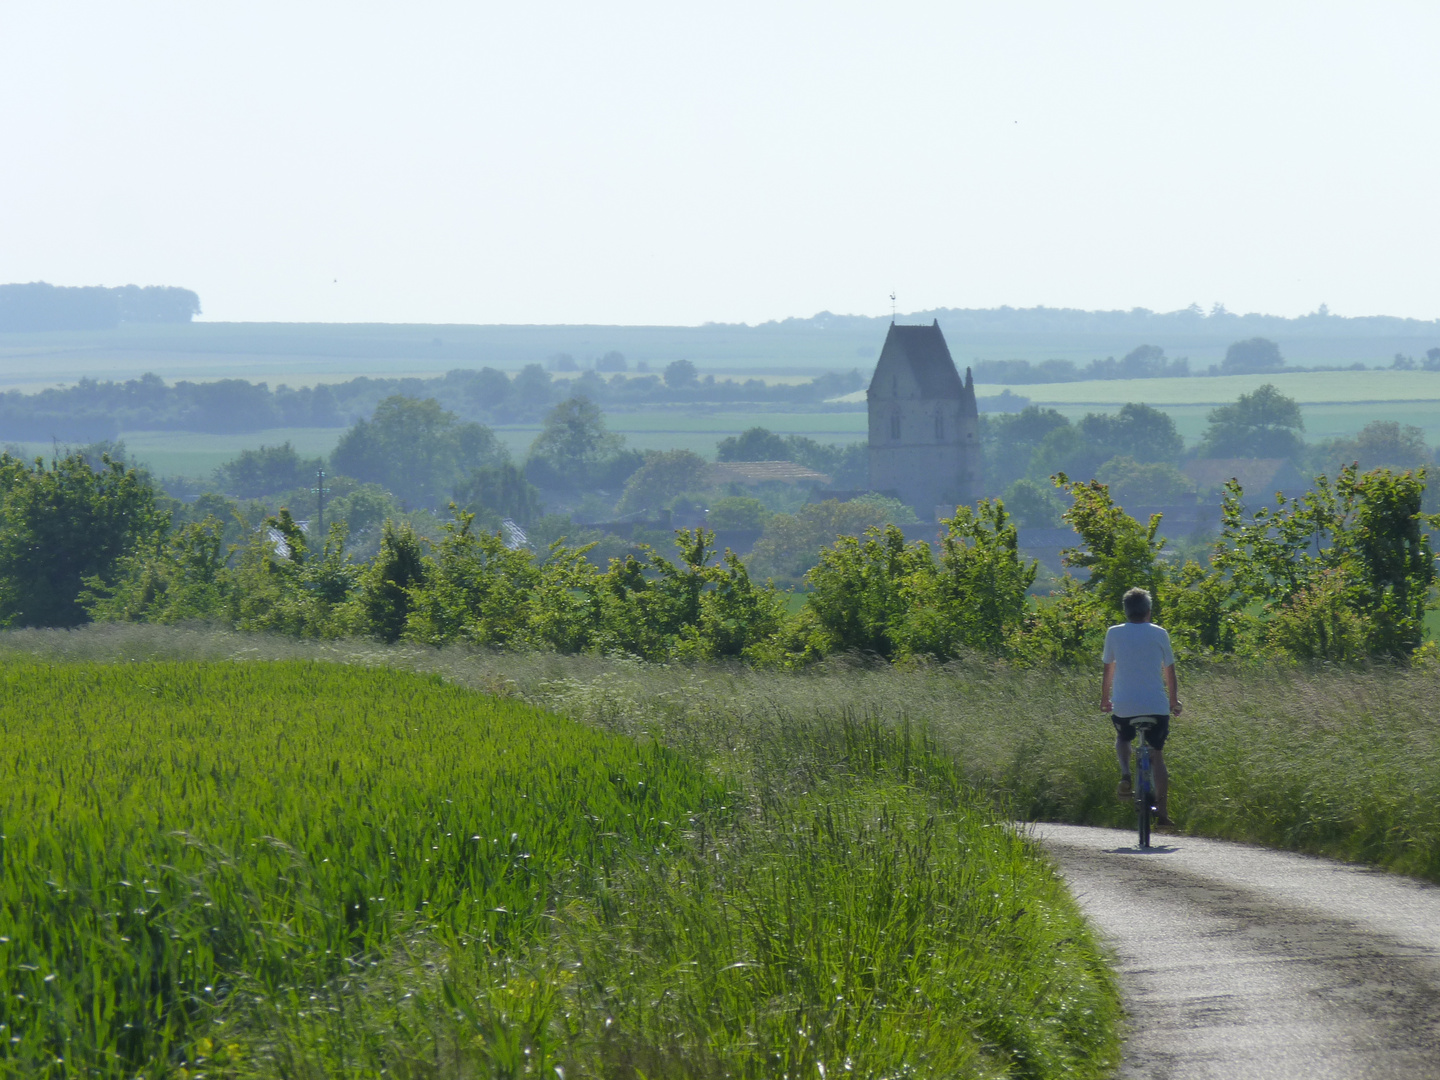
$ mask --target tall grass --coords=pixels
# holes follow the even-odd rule
[[[1173,721],[1166,757],[1171,777],[1171,814],[1184,831],[1364,862],[1440,883],[1440,665],[1344,667],[1233,664],[1180,672],[1186,713]],[[1098,710],[1099,672],[1017,671],[983,661],[909,670],[839,665],[802,677],[735,670],[617,668],[599,673],[588,665],[556,679],[552,661],[537,659],[508,668],[518,694],[614,730],[651,729],[676,746],[728,741],[744,749],[753,735],[777,728],[807,731],[851,711],[923,729],[967,781],[1017,819],[1129,827],[1134,813],[1113,797],[1118,776],[1110,720]],[[478,655],[451,658],[458,678],[499,679],[504,661]],[[761,734],[758,745],[785,745]]]
[[[783,1075],[1084,1076],[1103,1074],[1115,1058],[1115,988],[1062,884],[1029,846],[970,796],[952,759],[921,728],[862,705],[792,714],[794,705],[740,672],[343,646],[317,651],[267,639],[143,630],[4,636],[0,641],[0,844],[0,1071],[18,1075],[163,1076]],[[532,708],[521,695],[566,709],[589,727]],[[364,667],[438,667],[429,676]],[[473,694],[458,683],[498,692],[509,701]]]
[[[136,1066],[182,1054],[233,996],[281,997],[325,985],[386,946],[413,922],[499,945],[534,936],[556,895],[576,889],[591,893],[624,849],[662,845],[692,818],[723,802],[719,785],[655,745],[639,747],[513,702],[497,701],[403,673],[291,662],[264,665],[153,663],[124,667],[9,663],[0,670],[0,830],[4,837],[0,927],[9,993],[0,1002],[1,1056],[34,1067],[61,1056],[75,1069]]]
[[[0,636],[0,651],[106,658],[141,656],[310,656],[439,673],[449,681],[520,697],[617,732],[654,734],[669,744],[742,767],[756,754],[777,753],[782,760],[761,774],[773,775],[806,749],[811,731],[844,715],[870,715],[891,726],[907,719],[954,759],[963,777],[1022,819],[1127,826],[1131,814],[1113,799],[1116,774],[1109,721],[1098,709],[1098,672],[1064,670],[1018,671],[984,660],[906,669],[838,661],[801,676],[719,666],[654,666],[587,656],[521,655],[350,642],[311,645],[272,638],[138,626],[93,628],[80,632],[14,632]],[[1180,670],[1186,714],[1175,721],[1166,759],[1171,764],[1173,817],[1188,831],[1360,861],[1440,882],[1440,664],[1346,666],[1232,662]]]

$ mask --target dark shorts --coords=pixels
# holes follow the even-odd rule
[[[1170,716],[1167,714],[1150,717],[1157,721],[1147,734],[1146,742],[1155,749],[1162,749],[1168,737]],[[1120,739],[1128,742],[1133,741],[1137,733],[1132,721],[1143,717],[1123,717],[1112,715],[1112,722]]]

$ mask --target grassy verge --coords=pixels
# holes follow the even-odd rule
[[[323,651],[266,639],[122,628],[71,634],[12,633],[0,638],[0,834],[1,1072],[18,1075],[177,1076],[633,1075],[1103,1076],[1116,1052],[1115,990],[1064,887],[1028,844],[972,800],[951,758],[916,729],[877,713],[813,710],[802,721],[760,700],[742,672],[679,673],[630,665],[342,646]],[[522,692],[591,722],[579,725],[517,700]],[[738,704],[686,698],[729,688],[749,695]],[[366,669],[440,664],[449,682],[412,672]]]
[[[783,745],[789,730],[807,731],[841,717],[871,717],[891,726],[907,720],[955,760],[963,777],[1022,819],[1128,826],[1131,815],[1112,799],[1116,774],[1109,721],[1096,708],[1097,672],[1015,671],[980,661],[912,670],[837,664],[799,676],[723,667],[658,667],[587,657],[500,654],[351,643],[312,645],[282,640],[139,626],[92,628],[83,632],[13,632],[0,636],[0,656],[7,651],[97,658],[145,656],[322,656],[353,663],[399,666],[440,673],[453,682],[522,697],[616,732],[652,734],[666,743],[739,768],[754,746]],[[1181,670],[1186,715],[1175,723],[1166,759],[1171,763],[1174,817],[1188,831],[1354,860],[1440,882],[1440,730],[1432,706],[1440,692],[1440,666],[1293,667],[1236,664]]]

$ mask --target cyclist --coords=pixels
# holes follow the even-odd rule
[[[1153,749],[1153,766],[1157,800],[1157,827],[1171,827],[1168,815],[1168,775],[1163,756],[1163,746],[1168,736],[1170,715],[1180,716],[1182,709],[1169,634],[1151,621],[1152,599],[1143,588],[1132,588],[1121,598],[1127,621],[1108,629],[1104,644],[1101,709],[1110,714],[1116,731],[1116,750],[1122,772],[1117,794],[1121,799],[1132,797],[1131,746],[1137,732],[1132,722],[1138,717],[1153,717],[1155,721],[1147,740]]]

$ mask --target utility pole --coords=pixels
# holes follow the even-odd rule
[[[324,485],[325,475],[322,465],[317,471],[317,486],[310,490],[317,495],[318,505],[318,528],[317,535],[322,552],[326,538],[324,520],[324,496],[330,489]]]

